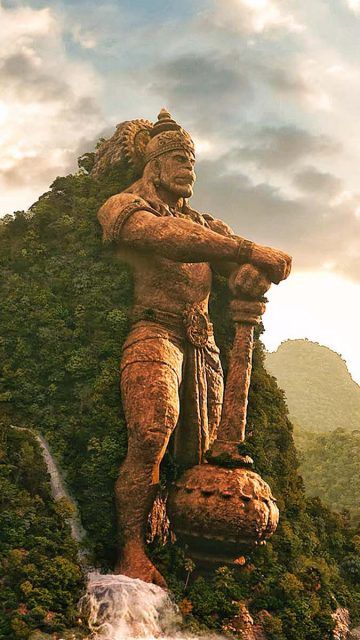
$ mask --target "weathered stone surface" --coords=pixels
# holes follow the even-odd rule
[[[176,534],[189,548],[188,552],[201,562],[236,563],[241,551],[267,540],[272,535],[278,523],[279,512],[269,486],[258,474],[246,468],[223,468],[208,464],[197,466],[187,471],[179,480],[170,494],[168,503],[170,519],[173,524]]]
[[[183,466],[189,467],[203,463],[205,454],[215,439],[221,416],[223,389],[222,371],[208,311],[213,269],[230,277],[230,287],[237,301],[238,336],[234,346],[228,396],[224,409],[228,428],[223,430],[227,437],[234,433],[237,441],[244,438],[248,386],[251,372],[252,327],[264,309],[258,300],[267,290],[272,282],[277,283],[289,276],[292,259],[282,251],[259,245],[235,235],[227,225],[208,214],[201,214],[188,205],[193,192],[195,152],[191,138],[171,117],[168,112],[162,110],[155,125],[141,119],[123,123],[111,139],[103,144],[96,154],[93,176],[98,176],[111,164],[126,160],[140,178],[125,191],[110,198],[99,210],[98,217],[103,229],[104,240],[115,242],[119,258],[129,263],[133,270],[135,290],[132,329],[125,344],[121,364],[121,391],[128,431],[128,453],[116,484],[116,500],[119,526],[124,543],[116,570],[123,574],[164,585],[163,579],[146,555],[144,543],[146,525],[157,491],[160,464],[174,430],[174,455]],[[254,506],[254,521],[267,519]]]

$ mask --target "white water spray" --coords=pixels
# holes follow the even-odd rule
[[[177,607],[172,601],[168,593],[160,587],[121,575],[103,575],[92,572],[89,576],[87,591],[80,604],[81,608],[88,616],[89,625],[92,633],[90,638],[94,640],[132,640],[136,639],[157,640],[221,640],[219,635],[194,635],[181,630],[182,619]]]

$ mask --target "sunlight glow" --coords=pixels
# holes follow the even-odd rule
[[[0,123],[1,125],[5,124],[6,120],[7,119],[9,110],[6,104],[2,103],[0,103]]]
[[[237,0],[237,4],[238,8],[249,9],[249,14],[250,22],[252,26],[252,30],[256,33],[260,33],[268,29],[280,27],[294,32],[303,30],[304,26],[298,23],[291,14],[284,14],[274,0]]]
[[[203,157],[208,157],[212,155],[212,152],[214,147],[212,143],[208,140],[194,136],[193,135],[193,140],[195,145],[196,155],[202,158]]]
[[[347,3],[350,9],[356,13],[360,13],[360,0],[347,0]]]
[[[264,318],[265,332],[263,336],[263,340],[268,350],[275,351],[281,342],[288,339],[306,338],[326,346],[341,354],[346,361],[351,374],[356,381],[360,383],[360,343],[358,339],[358,319],[360,315],[360,285],[335,273],[327,271],[301,272],[292,274],[289,279],[278,286],[273,286],[268,295],[269,301],[268,308]]]
[[[247,6],[256,10],[263,10],[268,7],[269,3],[269,0],[242,0],[242,3],[246,6]]]

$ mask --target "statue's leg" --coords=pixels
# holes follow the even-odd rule
[[[147,361],[128,364],[122,373],[121,384],[122,399],[128,430],[128,451],[126,459],[121,468],[115,488],[119,529],[123,537],[123,545],[120,562],[116,568],[117,572],[149,582],[154,582],[164,587],[164,580],[146,555],[144,539],[148,516],[155,498],[159,480],[159,466],[167,447],[172,432],[176,425],[179,415],[179,377],[173,368],[164,363]],[[180,350],[178,357],[182,357]]]

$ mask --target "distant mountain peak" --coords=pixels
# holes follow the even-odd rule
[[[337,428],[349,430],[360,428],[360,386],[353,380],[341,355],[332,350],[328,347],[306,339],[285,340],[275,352],[266,354],[266,367],[271,374],[276,377],[280,385],[284,390],[287,398],[290,414],[294,422],[302,428],[311,431],[319,432],[330,431]]]

